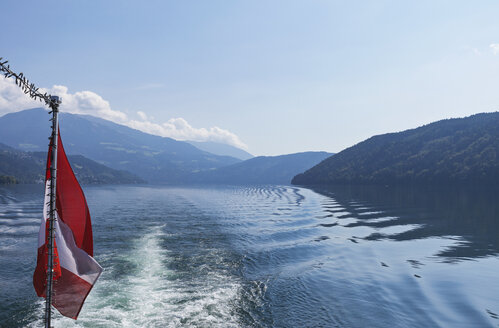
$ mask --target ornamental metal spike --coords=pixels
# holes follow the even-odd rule
[[[51,108],[54,106],[58,106],[52,98],[54,98],[49,94],[45,93],[41,93],[37,87],[26,78],[22,72],[17,74],[11,70],[10,65],[8,65],[8,61],[1,57],[0,58],[0,73],[4,75],[5,78],[14,78],[16,85],[18,85],[25,94],[29,95],[29,97],[35,100],[39,100]]]

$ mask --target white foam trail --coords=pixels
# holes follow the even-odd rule
[[[170,259],[168,251],[161,246],[161,240],[166,236],[162,231],[164,227],[155,227],[155,229],[136,241],[132,250],[115,261],[109,258],[104,260],[98,259],[101,263],[115,263],[109,268],[104,266],[104,272],[88,298],[77,321],[55,315],[54,327],[203,327],[240,327],[234,310],[241,293],[240,284],[232,277],[216,272],[208,272],[200,276],[183,279],[178,273],[167,268]],[[129,272],[117,274],[117,266],[120,262],[131,268]],[[40,321],[32,325],[32,327],[39,325]]]

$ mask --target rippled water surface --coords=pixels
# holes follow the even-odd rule
[[[55,314],[54,327],[418,327],[499,327],[499,193],[491,190],[425,189],[355,187],[314,190],[288,186],[208,187],[109,186],[105,187],[84,187],[93,220],[95,256],[105,270],[86,302],[77,322]],[[2,186],[0,190],[0,327],[36,327],[41,325],[43,302],[36,297],[31,281],[36,259],[37,233],[40,221],[43,191],[41,186]]]

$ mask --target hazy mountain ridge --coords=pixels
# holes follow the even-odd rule
[[[247,152],[242,149],[229,145],[215,142],[209,142],[185,141],[201,150],[206,151],[213,154],[223,156],[229,156],[237,158],[241,160],[246,160],[254,157],[253,155]]]
[[[0,183],[44,183],[45,175],[47,152],[26,152],[17,150],[0,143],[0,178]],[[69,155],[68,159],[79,182],[83,184],[127,184],[144,183],[145,181],[134,175],[128,172],[111,169],[101,164],[95,162],[80,155]]]
[[[152,135],[118,124],[91,116],[60,113],[60,129],[67,154],[79,154],[114,169],[128,171],[150,182],[165,183],[175,183],[182,182],[185,177],[193,172],[212,169],[240,162],[240,160],[232,157],[215,155],[201,150],[185,142]],[[43,151],[47,148],[50,129],[47,112],[43,109],[39,108],[8,114],[0,118],[0,141],[10,146],[24,150],[35,151],[39,150]]]
[[[335,155],[294,178],[292,184],[298,184],[313,185],[343,183],[392,184],[405,183],[428,184],[446,183],[469,184],[499,184],[499,112],[478,114],[465,118],[441,120],[418,128],[396,133],[391,133],[372,137]]]
[[[189,182],[219,184],[289,184],[294,176],[300,172],[315,165],[326,158],[334,154],[323,152],[303,152],[299,153],[276,156],[258,156],[242,162],[210,171],[200,172],[189,177]]]

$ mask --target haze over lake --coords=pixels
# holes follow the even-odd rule
[[[258,186],[165,187],[159,186],[84,186],[93,221],[95,257],[104,268],[104,273],[89,296],[77,321],[56,316],[54,327],[485,327],[497,327],[499,323],[499,286],[496,281],[499,270],[499,204],[496,190],[365,187],[339,187],[316,190],[282,185]],[[2,327],[34,327],[40,325],[43,311],[42,300],[36,297],[31,281],[36,259],[36,242],[41,213],[43,189],[41,185],[0,186],[0,321]]]

